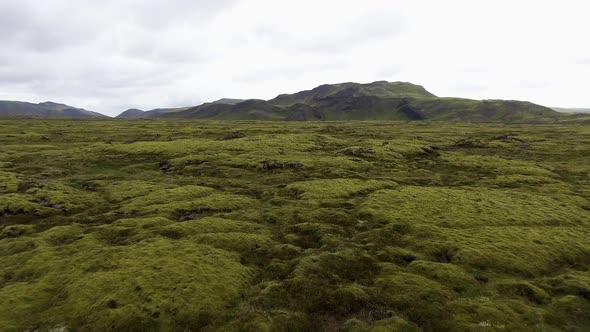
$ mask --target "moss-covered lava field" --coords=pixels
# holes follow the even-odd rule
[[[574,124],[522,125],[382,122],[236,122],[145,120],[4,120],[0,120],[0,330],[5,331],[514,331],[590,331],[590,126]]]

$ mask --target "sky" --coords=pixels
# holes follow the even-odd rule
[[[192,106],[222,98],[249,98],[270,99],[281,93],[293,93],[327,83],[352,82],[366,83],[381,80],[410,82],[421,85],[436,95],[484,99],[514,99],[530,101],[548,106],[590,107],[590,2],[579,0],[546,1],[542,0],[416,0],[396,1],[366,0],[362,1],[302,0],[292,1],[248,0],[0,0],[0,100],[17,100],[35,102],[54,101],[114,116],[129,108],[150,109],[164,107]]]

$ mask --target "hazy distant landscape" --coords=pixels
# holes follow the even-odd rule
[[[566,113],[590,113],[590,108],[564,108],[554,107],[551,109],[553,109],[559,112]]]

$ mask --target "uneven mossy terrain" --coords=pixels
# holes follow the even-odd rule
[[[503,125],[383,122],[325,123],[239,122],[21,120],[0,121],[0,329],[7,331],[59,330],[82,331],[220,331],[347,331],[492,330],[581,331],[590,330],[590,127],[583,125]]]

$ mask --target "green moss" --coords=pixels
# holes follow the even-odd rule
[[[345,324],[347,331],[356,332],[366,331],[370,332],[407,331],[405,332],[416,331],[421,331],[416,325],[410,323],[406,320],[398,316],[373,322],[369,324],[357,319],[352,319],[346,322]]]
[[[268,233],[264,226],[251,222],[227,219],[216,217],[205,217],[200,219],[183,222],[175,225],[185,230],[190,234],[215,233],[229,233],[233,232],[250,233]]]
[[[375,260],[371,256],[357,250],[350,249],[339,252],[308,256],[302,259],[293,274],[296,277],[318,278],[327,282],[340,283],[344,283],[353,282],[363,284],[368,284],[379,270]]]
[[[21,194],[4,194],[0,196],[0,211],[10,214],[26,213],[30,213],[42,208],[40,206],[32,202],[32,198],[29,196]]]
[[[540,286],[554,294],[566,295],[578,295],[590,300],[590,273],[587,271],[568,271],[570,272],[551,277],[546,277],[539,281]]]
[[[269,237],[264,235],[243,233],[229,232],[222,233],[208,233],[195,235],[190,238],[196,242],[210,245],[219,248],[240,253],[247,254],[260,248],[266,247],[274,243]]]
[[[155,191],[163,189],[159,185],[144,181],[134,180],[132,181],[122,181],[110,184],[105,187],[105,192],[108,198],[113,201],[120,202],[129,199],[141,196],[145,196]]]
[[[371,301],[371,296],[367,292],[366,288],[362,286],[355,284],[351,284],[340,287],[333,291],[333,292],[330,296],[331,300],[338,304],[336,310],[344,314],[353,312],[357,312],[362,309],[367,307]]]
[[[453,307],[455,315],[455,321],[452,325],[452,329],[465,330],[482,330],[486,329],[507,330],[530,328],[543,330],[548,327],[545,323],[545,311],[536,307],[521,301],[501,299],[493,300],[487,297],[478,297],[480,298],[459,299],[448,304]]]
[[[14,225],[11,225],[2,227],[0,230],[0,239],[9,238],[15,238],[28,235],[34,233],[35,233],[35,231],[34,226],[30,225],[23,225],[18,224]]]
[[[590,301],[580,296],[566,295],[553,302],[550,307],[551,313],[549,320],[556,325],[561,325],[566,330],[579,330],[581,331],[590,325],[590,318],[588,314],[590,311]]]
[[[174,241],[159,239],[145,241],[113,251],[93,249],[89,251],[83,250],[96,244],[90,240],[81,240],[69,260],[56,260],[58,252],[51,253],[48,257],[55,257],[45,262],[63,269],[60,274],[50,273],[33,283],[15,283],[0,290],[3,300],[1,321],[3,326],[19,326],[40,327],[60,324],[95,329],[146,329],[150,330],[200,328],[209,325],[222,311],[228,301],[238,296],[240,290],[251,274],[250,270],[240,265],[236,256],[220,250],[186,241]],[[79,271],[68,262],[86,260],[90,257],[110,260],[111,268],[88,272]],[[55,292],[63,296],[54,296]]]
[[[37,242],[28,238],[3,238],[0,243],[0,255],[6,257],[15,255],[33,250],[37,247]],[[7,260],[10,258],[5,258],[3,259]],[[6,264],[4,267],[6,268]]]
[[[380,248],[376,254],[379,259],[384,262],[389,262],[404,266],[421,258],[423,256],[413,251],[404,248],[388,246],[383,246],[385,247]]]
[[[406,314],[411,321],[422,326],[447,326],[448,322],[452,321],[452,309],[446,304],[457,296],[452,291],[436,282],[414,274],[404,273],[399,273],[394,275],[386,275],[379,277],[376,281],[374,292],[374,297],[383,304],[390,306]]]
[[[408,270],[412,272],[429,278],[439,282],[456,291],[462,291],[477,285],[477,282],[473,276],[464,271],[461,267],[447,263],[441,263],[419,260],[413,260],[408,266]]]
[[[517,296],[522,297],[534,303],[543,304],[548,302],[550,298],[549,294],[542,289],[530,283],[522,281],[503,281],[494,285],[497,290],[503,295],[513,296]]]
[[[253,205],[255,202],[248,198],[240,195],[216,192],[212,188],[197,186],[184,186],[170,189],[159,190],[144,196],[142,196],[126,201],[121,209],[122,212],[129,215],[157,215],[180,218],[184,220],[189,219],[213,212],[228,211]]]
[[[439,233],[435,232],[430,235],[440,238],[431,238],[418,244],[424,251],[428,251],[433,258],[479,269],[528,276],[535,276],[553,271],[561,267],[575,265],[584,265],[588,263],[588,254],[590,250],[586,238],[590,235],[584,227],[543,227],[532,229],[528,227],[481,227],[481,228],[462,230],[446,230]]]
[[[574,122],[551,125],[520,125],[378,122],[315,122],[117,121],[19,120],[0,121],[0,329],[12,331],[85,330],[162,331],[311,331],[389,331],[586,330],[590,296],[590,233],[589,128]],[[462,115],[481,104],[449,99],[445,107],[459,107]],[[263,162],[293,163],[302,167],[268,169]],[[248,135],[234,140],[219,139],[236,130]],[[409,105],[421,109],[421,103],[412,100]]]
[[[42,205],[57,210],[69,212],[78,212],[82,210],[90,210],[104,205],[104,201],[102,197],[95,193],[77,189],[66,185],[52,183],[52,184],[37,188],[30,189],[27,193],[34,197]]]
[[[519,160],[512,160],[500,157],[492,156],[469,155],[461,153],[454,153],[450,154],[444,154],[443,159],[456,167],[471,168],[477,168],[486,170],[505,175],[508,174],[515,174],[535,176],[556,177],[557,175],[548,167],[543,167],[536,163]]]
[[[49,244],[57,246],[62,245],[66,245],[83,238],[83,229],[78,225],[70,225],[66,226],[57,226],[50,229],[42,233],[41,235]]]
[[[396,184],[392,182],[387,182],[371,180],[349,179],[324,179],[320,180],[316,180],[303,182],[297,182],[290,185],[286,188],[303,193],[299,196],[304,199],[313,199],[334,198],[345,197],[362,194],[381,189],[395,186]]]
[[[495,225],[578,225],[583,224],[590,214],[582,208],[581,201],[567,197],[555,197],[533,194],[521,191],[473,188],[450,189],[446,188],[409,186],[401,187],[396,190],[382,190],[372,193],[364,206],[364,213],[379,216],[388,220],[415,223],[427,223],[447,227],[460,228],[484,225],[488,226]]]
[[[8,172],[0,171],[0,193],[6,193],[15,192],[19,189],[18,188],[21,183],[22,182],[18,179],[16,174]]]

